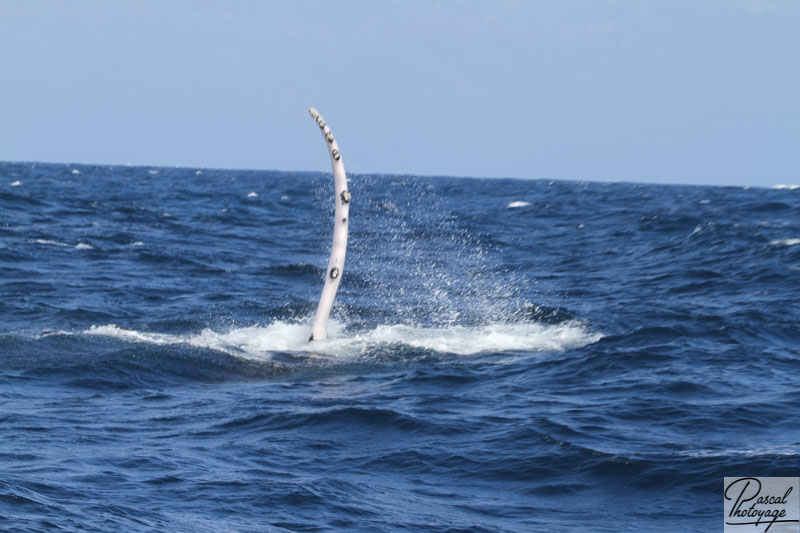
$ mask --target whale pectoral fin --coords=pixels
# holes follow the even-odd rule
[[[326,142],[331,160],[334,179],[335,201],[334,229],[333,244],[323,287],[316,313],[309,341],[320,340],[327,338],[327,324],[330,312],[341,278],[344,266],[348,233],[349,208],[351,197],[350,193],[347,189],[347,179],[338,144],[333,134],[321,114],[311,106],[308,111],[319,127]]]

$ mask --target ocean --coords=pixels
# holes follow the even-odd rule
[[[723,476],[800,476],[800,187],[752,188],[361,174],[351,174],[350,243],[327,340],[307,342],[331,247],[333,207],[332,175],[321,173],[0,162],[0,531],[330,532],[334,531],[529,532],[722,532]]]

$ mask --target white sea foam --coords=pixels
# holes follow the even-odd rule
[[[795,445],[776,445],[753,448],[706,449],[688,450],[679,453],[679,455],[693,457],[701,457],[705,458],[720,457],[748,457],[771,456],[796,457],[800,454]]]
[[[514,208],[523,207],[531,205],[530,202],[522,201],[513,201],[509,203],[507,207],[510,208]]]
[[[429,328],[406,325],[384,325],[368,331],[323,342],[330,344],[330,352],[334,355],[342,355],[356,351],[362,352],[383,344],[395,344],[461,355],[471,355],[485,352],[506,351],[558,351],[583,346],[601,339],[600,335],[587,332],[583,326],[576,322],[548,325],[534,323],[497,323],[474,327],[454,326],[443,328]]]
[[[22,186],[22,182],[18,180],[11,183],[10,186],[15,187]]]
[[[250,192],[247,196],[249,198],[255,198],[259,196],[258,193],[254,192]]]
[[[800,184],[777,184],[772,186],[772,189],[787,190],[791,190],[800,189]]]
[[[159,173],[159,171],[154,169],[150,169],[152,170],[148,170],[148,174],[153,175],[158,175]]]
[[[770,241],[769,245],[780,246],[792,246],[800,244],[800,238],[787,238],[783,239],[778,239]]]
[[[72,247],[70,244],[62,242],[52,240],[44,239],[38,239],[31,241],[37,244],[44,245],[62,247]],[[84,243],[79,243],[73,247],[76,249],[81,250],[95,249],[92,245]]]
[[[71,173],[74,175],[79,175],[80,173],[81,172],[77,169],[72,169]]]
[[[41,239],[36,239],[34,242],[37,244],[48,245],[62,247],[67,247],[70,246],[66,243],[51,240]]]
[[[207,328],[198,334],[174,335],[127,330],[114,325],[93,326],[82,334],[107,336],[134,342],[141,342],[159,345],[174,345],[183,344],[220,351],[238,357],[250,359],[268,359],[272,352],[301,352],[345,358],[357,357],[386,346],[405,346],[458,355],[471,355],[488,352],[513,351],[558,351],[582,347],[602,339],[602,334],[590,332],[580,322],[567,322],[555,325],[532,323],[497,323],[474,327],[456,326],[441,328],[430,328],[407,325],[383,325],[366,331],[341,333],[342,325],[332,320],[329,325],[330,338],[308,343],[310,324],[277,321],[269,325],[236,328],[222,334]]]
[[[116,325],[110,324],[111,325],[93,326],[88,330],[84,331],[83,334],[92,335],[99,335],[113,337],[130,341],[143,342],[161,345],[178,344],[186,341],[180,337],[166,334],[148,333],[144,333],[133,330],[127,330],[117,327]]]

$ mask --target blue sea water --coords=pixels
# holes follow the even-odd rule
[[[309,325],[320,293],[332,232],[332,180],[329,174],[0,162],[0,531],[297,531],[674,532],[722,530],[722,476],[798,476],[800,463],[800,190],[372,175],[351,175],[350,247],[332,319],[332,339],[308,344]]]

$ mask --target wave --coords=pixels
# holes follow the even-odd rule
[[[92,327],[80,334],[107,336],[127,341],[159,345],[186,345],[219,351],[237,357],[259,360],[270,359],[275,352],[291,352],[347,358],[355,358],[373,353],[387,347],[397,346],[455,355],[473,355],[481,353],[519,351],[560,351],[579,348],[598,341],[604,335],[589,330],[579,321],[570,321],[558,324],[524,323],[493,323],[477,326],[424,327],[400,324],[379,326],[365,331],[344,333],[344,325],[332,320],[328,328],[333,336],[324,340],[308,343],[309,324],[277,321],[268,325],[238,328],[222,333],[207,328],[196,334],[177,335],[145,332],[124,329],[112,324]]]

